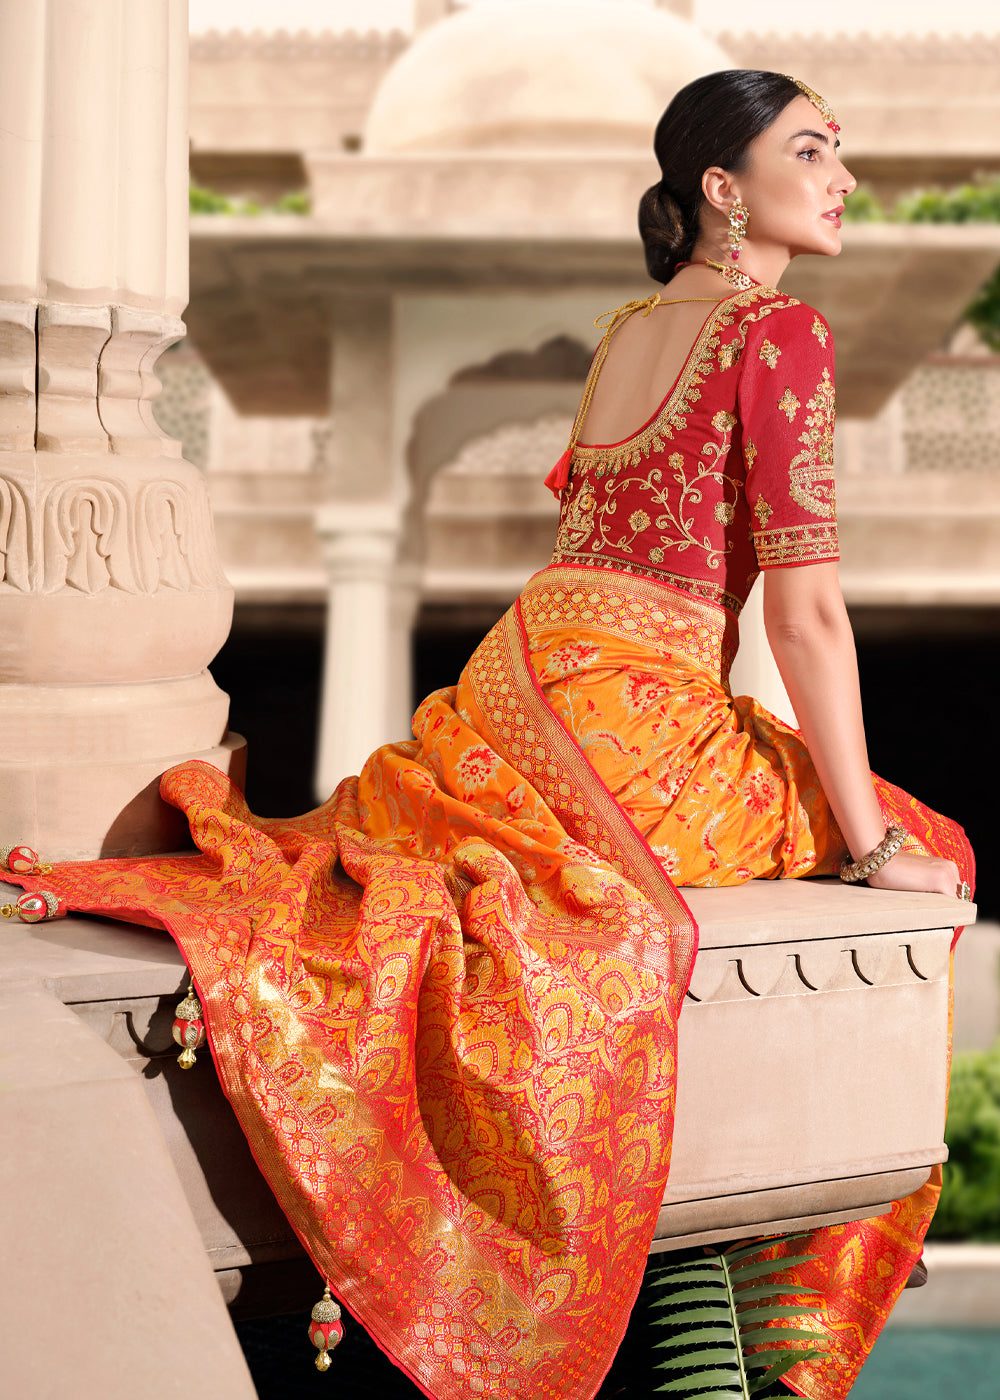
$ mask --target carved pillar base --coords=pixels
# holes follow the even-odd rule
[[[83,859],[144,854],[181,849],[191,844],[185,818],[157,796],[160,774],[187,759],[200,759],[225,771],[242,787],[247,750],[241,736],[226,733],[228,700],[206,671],[197,676],[139,684],[57,686],[7,685],[0,690],[0,827],[6,841],[24,841],[48,858]]]
[[[157,796],[158,776],[188,758],[203,758],[242,780],[244,741],[226,731],[228,703],[205,669],[228,635],[234,597],[218,562],[205,478],[157,428],[150,406],[160,386],[153,370],[161,350],[184,331],[176,318],[118,308],[48,305],[24,308],[5,303],[0,322],[26,333],[0,340],[0,648],[0,842],[26,841],[50,859],[84,859],[177,849],[188,844],[185,822]]]

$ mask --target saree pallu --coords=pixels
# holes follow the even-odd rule
[[[43,881],[73,908],[167,928],[181,947],[199,990],[219,1076],[271,1188],[325,1279],[402,1369],[434,1400],[464,1400],[501,1391],[515,1400],[590,1400],[612,1361],[637,1292],[670,1165],[678,1019],[696,951],[696,929],[676,885],[831,870],[844,848],[799,736],[748,700],[731,698],[724,679],[736,641],[735,618],[713,603],[626,573],[545,569],[477,649],[455,688],[435,692],[416,711],[413,740],[383,747],[318,810],[292,820],[257,819],[219,771],[195,762],[165,774],[162,794],[188,814],[197,854],[57,866]],[[807,1323],[833,1341],[828,1357],[796,1367],[787,1379],[801,1394],[838,1400],[846,1394],[918,1254],[937,1191],[930,1184],[882,1219],[815,1232],[809,1247],[819,1258],[788,1281],[824,1294],[828,1310]],[[924,847],[969,860],[960,830],[884,783],[880,799]]]

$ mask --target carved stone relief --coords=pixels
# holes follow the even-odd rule
[[[65,478],[40,491],[37,507],[20,482],[0,476],[0,591],[33,592],[33,575],[38,578],[37,590],[49,595],[68,590],[94,596],[111,587],[132,594],[153,594],[162,590],[187,591],[225,587],[225,578],[217,562],[208,500],[201,484],[162,479],[139,481],[138,488],[124,479],[93,476]]]
[[[30,450],[34,447],[35,426],[36,308],[32,303],[0,301],[0,452],[16,452]]]
[[[184,335],[183,323],[175,317],[121,307],[2,303],[0,315],[0,592],[77,593],[94,597],[109,589],[139,595],[227,587],[218,562],[208,495],[198,471],[180,459],[180,444],[161,430],[151,408],[161,386],[154,367],[164,349]],[[121,466],[118,474],[101,468],[115,457]],[[170,464],[170,477],[159,476],[165,458]]]
[[[101,349],[97,380],[98,412],[112,452],[123,455],[181,457],[181,444],[163,432],[156,420],[152,406],[162,387],[155,370],[157,362],[166,348],[182,339],[185,333],[184,323],[178,318],[138,311],[127,307],[112,307],[111,312],[111,334]]]
[[[30,587],[29,519],[28,504],[19,485],[0,477],[0,591],[10,591],[27,592]]]
[[[38,371],[36,444],[37,450],[56,453],[103,454],[109,450],[108,439],[99,415],[97,397],[97,370],[100,354],[111,333],[111,308],[44,303],[38,307]]]
[[[750,945],[740,948],[704,948],[699,952],[687,997],[694,1003],[715,1003],[875,987],[937,980],[946,975],[952,930],[922,930],[894,935],[867,935],[854,939],[811,940],[806,942]]]

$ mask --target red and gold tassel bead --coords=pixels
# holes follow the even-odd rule
[[[67,905],[50,891],[42,890],[23,894],[13,903],[0,904],[0,915],[6,918],[17,918],[26,923],[35,923],[63,916],[67,911]]]
[[[323,1297],[312,1309],[309,1331],[310,1339],[318,1351],[315,1363],[316,1368],[321,1371],[327,1370],[331,1364],[330,1351],[342,1340],[343,1332],[340,1306],[331,1298],[330,1287],[327,1282]]]
[[[175,1009],[175,1017],[172,1028],[172,1035],[176,1044],[182,1047],[182,1051],[178,1058],[178,1063],[182,1069],[188,1069],[194,1066],[196,1059],[196,1050],[205,1045],[206,1037],[202,1006],[194,992],[193,983],[189,983],[187,994]]]
[[[12,873],[23,875],[50,873],[52,865],[41,861],[35,851],[25,844],[0,846],[0,867]]]

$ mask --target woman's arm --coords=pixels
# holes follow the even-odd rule
[[[835,562],[765,570],[763,606],[767,637],[822,786],[854,860],[863,857],[881,841],[886,830],[870,773],[862,712],[854,638],[841,591]],[[958,867],[950,860],[900,853],[867,880],[874,887],[937,892],[954,896],[959,886]]]

